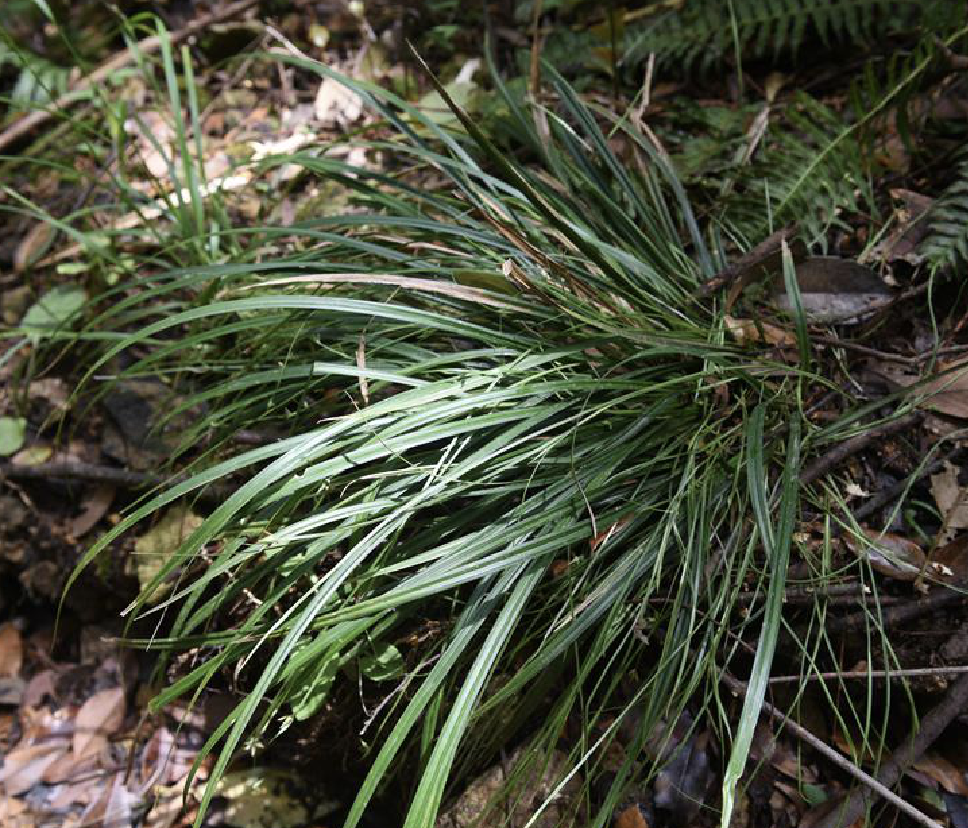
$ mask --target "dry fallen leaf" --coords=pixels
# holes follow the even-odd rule
[[[0,825],[7,826],[11,828],[32,828],[37,824],[29,810],[28,805],[24,802],[9,796],[1,796],[0,801]]]
[[[12,678],[19,675],[23,661],[23,648],[22,639],[19,631],[11,622],[0,627],[0,677]]]
[[[614,828],[649,828],[649,824],[637,805],[630,805],[619,814],[615,819]]]
[[[94,694],[79,708],[75,721],[75,732],[73,742],[73,749],[76,756],[98,755],[107,742],[107,738],[119,729],[124,720],[124,701],[125,693],[123,688],[113,688]]]
[[[859,322],[877,309],[891,301],[893,294],[885,284],[871,269],[851,260],[828,256],[813,256],[796,263],[796,275],[803,310],[808,320],[820,322]],[[782,273],[775,278],[773,286],[773,301],[779,308],[792,312],[792,302],[786,294]]]
[[[917,761],[913,763],[913,767],[936,782],[947,792],[960,796],[968,796],[968,781],[966,781],[964,772],[949,760],[934,752],[929,752],[923,755]]]
[[[138,797],[127,788],[124,782],[125,772],[121,771],[114,776],[105,786],[101,797],[90,805],[84,812],[82,816],[81,824],[93,828],[129,828],[133,821],[133,810],[137,808]]]
[[[943,575],[945,581],[961,584],[968,584],[968,535],[964,535],[936,549],[932,557],[932,563],[938,566],[934,568],[936,575]],[[943,568],[942,572],[938,572],[937,567]]]
[[[46,803],[48,808],[68,810],[74,805],[88,806],[100,791],[88,779],[78,783],[58,785],[54,794]]]
[[[917,252],[918,246],[927,233],[928,223],[922,220],[934,202],[931,198],[909,190],[897,188],[889,191],[894,201],[894,229],[886,236],[866,251],[859,259],[861,264],[877,265],[883,262],[893,263],[902,260],[912,265],[919,265],[923,260],[923,255]]]
[[[37,261],[47,250],[52,242],[56,233],[56,227],[50,223],[42,221],[36,224],[27,232],[14,252],[13,264],[15,272],[19,273],[24,271]]]
[[[907,388],[915,385],[923,379],[928,380],[911,391],[920,398],[919,405],[923,408],[933,410],[951,417],[968,418],[968,361],[963,360],[958,362],[938,362],[934,378],[925,378],[905,370],[902,366],[889,363],[870,363],[870,369],[896,387]]]
[[[46,697],[55,698],[55,685],[57,674],[53,669],[48,669],[34,675],[27,684],[25,688],[22,703],[26,708],[35,708],[40,707]]]
[[[146,787],[158,785],[166,786],[180,781],[189,773],[196,753],[176,746],[173,734],[165,727],[160,727],[153,734],[146,744],[142,753],[140,769],[141,784]]]
[[[117,489],[111,484],[102,484],[89,487],[86,491],[81,502],[82,512],[68,523],[68,533],[75,539],[80,538],[92,529],[107,512],[112,502]]]
[[[952,464],[946,461],[941,472],[931,476],[931,490],[944,522],[945,531],[940,540],[944,544],[954,537],[956,530],[968,527],[968,492],[960,486],[958,479],[959,469]]]
[[[40,781],[48,767],[69,748],[67,740],[59,739],[34,745],[18,746],[4,756],[3,765],[0,769],[0,781],[7,795],[16,796],[29,790]]]
[[[873,569],[889,577],[899,580],[914,580],[922,571],[926,559],[919,545],[908,539],[889,533],[881,533],[864,529],[868,543],[850,535],[846,536],[847,546],[860,558],[867,559]]]
[[[98,765],[98,755],[90,753],[84,756],[79,756],[71,752],[63,752],[51,764],[47,766],[42,776],[42,781],[48,784],[57,784],[82,779],[96,770]]]

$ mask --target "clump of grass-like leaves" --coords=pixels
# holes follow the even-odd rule
[[[218,481],[242,480],[177,550],[131,610],[133,617],[165,617],[166,635],[150,642],[160,648],[203,647],[206,659],[157,698],[196,697],[216,675],[230,667],[247,677],[248,692],[204,748],[219,751],[214,781],[247,739],[318,711],[339,669],[397,637],[410,621],[432,608],[447,632],[407,660],[407,684],[390,713],[347,824],[354,827],[383,780],[405,761],[419,764],[420,780],[406,819],[407,828],[432,826],[452,775],[512,738],[532,734],[534,762],[553,748],[566,718],[577,714],[588,727],[613,703],[623,676],[637,670],[638,749],[661,722],[674,721],[690,698],[703,698],[714,711],[720,671],[730,668],[739,635],[758,642],[754,663],[734,668],[750,681],[724,784],[725,811],[745,761],[780,626],[780,608],[797,509],[803,383],[810,379],[808,343],[801,337],[802,365],[792,368],[726,341],[721,313],[694,296],[722,263],[698,230],[685,195],[661,152],[623,123],[643,163],[635,173],[615,157],[597,118],[559,77],[552,78],[561,108],[548,116],[550,135],[540,135],[518,100],[506,97],[528,164],[501,153],[465,118],[463,135],[448,134],[392,95],[360,84],[354,86],[401,136],[368,144],[395,160],[399,175],[354,168],[322,152],[283,158],[354,189],[356,211],[275,231],[302,238],[304,252],[261,262],[190,267],[129,283],[96,325],[124,330],[136,318],[144,325],[112,346],[100,363],[135,344],[148,349],[133,371],[177,370],[198,392],[185,405],[205,404],[194,437],[256,427],[275,429],[279,439],[239,455],[214,455],[189,478],[144,503],[89,551],[85,565],[139,520]],[[596,816],[602,826],[639,758],[633,748]],[[766,595],[762,611],[736,614],[737,592],[752,585]],[[242,622],[223,630],[218,622],[246,596],[256,597]],[[574,750],[573,764],[591,772],[601,757],[590,743]],[[430,169],[446,186],[420,187],[418,177]],[[162,581],[173,586],[162,602],[151,598]],[[540,711],[542,727],[525,726]]]

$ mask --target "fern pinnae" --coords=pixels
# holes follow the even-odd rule
[[[944,191],[932,207],[928,216],[928,236],[922,247],[922,251],[930,265],[934,268],[954,267],[960,262],[968,262],[968,151],[962,151],[955,178]]]
[[[744,52],[754,57],[775,57],[785,51],[796,52],[812,31],[826,44],[831,45],[834,41],[865,42],[881,33],[910,22],[916,15],[924,14],[924,4],[908,1],[899,3],[892,0],[734,0],[729,4],[714,0],[689,4],[683,8],[631,29],[626,39],[627,44],[624,64],[635,63],[651,52],[661,59],[677,59],[690,69],[698,58],[706,69],[732,52],[735,38]]]

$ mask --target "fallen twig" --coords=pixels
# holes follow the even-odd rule
[[[60,478],[108,483],[134,489],[161,485],[167,483],[178,482],[178,478],[164,476],[150,473],[74,461],[57,461],[30,465],[22,465],[10,463],[0,463],[0,478],[21,479],[47,479]]]
[[[161,44],[161,37],[151,36],[138,42],[136,49],[127,49],[114,56],[90,74],[81,79],[47,108],[35,110],[12,124],[0,134],[0,154],[13,143],[43,125],[55,115],[70,106],[113,73],[131,61],[136,51],[143,53],[157,50]],[[259,0],[238,0],[225,6],[215,5],[214,10],[193,20],[181,29],[169,34],[170,43],[176,43],[218,23],[223,22],[255,6]]]
[[[939,828],[938,824],[890,790],[885,784],[859,768],[808,730],[792,720],[784,713],[765,700],[760,711],[781,722],[784,728],[849,774],[860,781],[865,786],[861,790],[872,790],[893,804],[913,819],[929,828]],[[725,672],[720,676],[729,689],[739,695],[746,695],[746,684]],[[968,675],[961,680],[968,685]]]
[[[949,687],[944,699],[929,712],[914,728],[909,736],[881,767],[877,775],[878,787],[868,785],[855,789],[846,799],[842,805],[827,815],[816,828],[842,828],[853,824],[864,815],[872,803],[873,793],[885,796],[884,791],[897,784],[903,774],[937,739],[956,716],[963,712],[968,701],[968,673]],[[903,800],[893,794],[889,801],[901,808],[900,802],[904,802],[904,812],[912,816],[912,810],[920,815],[919,822],[937,828],[938,823],[930,820]]]
[[[798,683],[820,680],[850,680],[896,678],[910,678],[934,676],[968,674],[968,664],[958,666],[917,668],[890,670],[877,670],[815,673],[774,677],[769,679],[769,684]]]
[[[829,603],[851,603],[872,600],[874,596],[866,586],[858,582],[841,584],[832,584],[812,586],[791,586],[786,589],[782,600],[784,604],[811,604],[822,598]],[[759,600],[765,600],[765,593],[761,590],[745,590],[737,594],[737,600],[746,603]],[[891,602],[893,596],[881,596],[879,600]]]
[[[965,599],[966,594],[950,589],[944,588],[926,596],[919,596],[905,603],[884,609],[876,622],[885,628],[902,624],[928,613]],[[841,618],[829,618],[826,622],[827,632],[849,632],[864,628],[871,622],[870,611],[862,610]]]
[[[801,472],[800,479],[801,484],[808,485],[826,474],[833,468],[849,457],[859,452],[875,440],[909,427],[918,422],[922,416],[918,411],[905,416],[889,421],[844,441],[835,446],[810,464]]]
[[[915,475],[914,479],[906,478],[879,492],[861,506],[853,511],[853,516],[856,521],[861,521],[888,504],[905,492],[914,482],[939,471],[943,468],[946,458],[939,458],[926,465]]]
[[[125,489],[138,490],[173,486],[189,478],[189,474],[181,473],[168,476],[113,467],[72,461],[58,461],[29,465],[21,465],[9,463],[0,463],[0,481],[8,482],[14,480],[71,480],[111,484]],[[230,484],[213,482],[197,490],[197,497],[203,501],[222,501],[236,489]]]
[[[852,351],[882,361],[893,362],[906,365],[919,365],[927,359],[931,354],[923,356],[906,356],[878,350],[870,347],[835,337],[825,336],[811,336],[811,343]]]

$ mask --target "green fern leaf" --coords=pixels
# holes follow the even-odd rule
[[[963,159],[959,166],[954,180],[948,186],[933,206],[929,214],[928,236],[922,247],[922,251],[929,263],[935,267],[953,267],[960,263],[968,262],[968,153],[963,153]]]
[[[769,224],[780,226],[794,220],[800,223],[810,241],[818,241],[828,228],[839,221],[838,216],[844,210],[857,210],[861,202],[872,203],[869,184],[868,162],[856,137],[841,115],[803,93],[782,115],[785,122],[767,142],[763,153],[738,179],[737,194],[723,205],[733,227],[748,238],[759,238],[769,232]]]
[[[660,60],[674,61],[688,69],[698,63],[707,68],[733,52],[736,38],[744,54],[754,57],[774,56],[787,51],[795,52],[812,32],[828,45],[839,42],[861,43],[870,41],[886,32],[909,25],[932,5],[910,0],[741,0],[707,0],[687,3],[680,10],[629,28],[626,34],[624,63],[633,65],[652,53]]]

